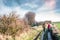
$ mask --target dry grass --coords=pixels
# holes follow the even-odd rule
[[[39,30],[35,29],[37,30],[31,29],[26,32],[27,31],[25,31],[19,35],[17,35],[15,36],[15,40],[28,40],[33,40],[33,39],[37,34],[40,30]],[[1,34],[0,37],[1,40],[6,40],[8,37],[8,40],[14,40],[12,37],[13,36],[7,35],[5,35]],[[39,27],[37,28],[39,29]]]
[[[1,16],[0,19],[0,40],[33,40],[33,39],[37,34],[38,32],[42,30],[41,27],[37,27],[35,28],[34,26],[34,29],[31,29],[31,28],[27,23],[25,20],[21,19],[18,18],[18,15],[14,14],[11,14],[7,16],[5,15]],[[12,11],[12,13],[13,13],[13,12]]]

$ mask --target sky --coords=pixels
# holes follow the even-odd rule
[[[37,22],[42,21],[48,20],[55,21],[60,21],[60,0],[0,0],[0,15],[2,15],[6,14],[6,15],[13,11],[16,11],[16,14],[20,15],[21,19],[22,18],[24,17],[26,13],[30,11],[35,13],[36,15],[35,19]]]

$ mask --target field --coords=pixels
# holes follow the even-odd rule
[[[60,22],[54,22],[55,25],[56,23],[56,25],[60,31]]]

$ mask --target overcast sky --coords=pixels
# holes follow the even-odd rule
[[[23,18],[25,14],[29,11],[35,12],[36,15],[35,20],[39,22],[40,21],[50,20],[53,21],[60,21],[60,0],[0,0],[0,15],[7,14],[8,14],[13,11],[14,11],[18,12],[15,14],[19,14],[21,18]]]

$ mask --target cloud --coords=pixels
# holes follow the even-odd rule
[[[60,8],[60,0],[56,0],[56,8],[55,9],[59,10]]]
[[[18,2],[17,4],[16,0],[2,0],[5,6],[11,7],[14,6],[12,7],[17,6],[18,6]]]
[[[22,8],[18,6],[18,7],[13,8],[13,11],[16,11],[16,14],[20,15],[21,18],[24,18],[25,15],[29,10],[20,9]]]
[[[10,12],[12,12],[12,11],[16,11],[16,14],[19,14],[22,19],[26,13],[27,12],[32,10],[23,9],[29,6],[30,7],[30,9],[34,9],[38,7],[38,2],[39,2],[39,0],[35,0],[35,1],[33,1],[31,0],[32,2],[31,2],[28,0],[28,1],[27,0],[25,2],[21,0],[20,1],[17,1],[17,0],[9,0],[9,1],[8,0],[0,0],[0,15],[6,14],[6,15],[9,14]],[[24,3],[22,3],[20,4],[20,1],[24,2]],[[24,8],[22,8],[22,5],[25,5],[25,6],[23,6]],[[19,5],[17,6],[17,5]],[[25,6],[27,6],[25,7]],[[19,3],[18,2],[19,2]],[[37,3],[37,4],[36,3]]]
[[[10,4],[14,6],[8,6],[3,3],[3,0],[0,0],[0,15],[6,14],[6,15],[9,14],[10,12],[12,12],[12,11],[16,11],[16,14],[20,15],[21,18],[23,18],[28,11],[32,11],[33,8],[35,13],[36,12],[36,18],[34,19],[39,22],[39,21],[52,20],[52,21],[60,21],[60,18],[59,17],[60,17],[60,15],[56,13],[55,13],[55,11],[53,10],[55,7],[56,4],[55,4],[55,0],[50,0],[50,1],[49,0],[46,0],[44,3],[43,2],[41,2],[41,0],[35,0],[33,1],[31,0],[31,2],[29,0],[26,0],[26,1],[22,1],[21,5],[20,2],[21,0],[19,0],[19,4],[17,0],[13,0],[14,2],[12,2],[13,4]],[[6,4],[10,5],[9,3]],[[10,3],[11,3],[11,0],[10,0]],[[16,2],[16,5],[15,5],[15,2]],[[36,10],[35,8],[37,8]],[[19,5],[17,6],[17,5]],[[7,1],[8,2],[8,1]],[[14,5],[15,5],[15,6]],[[27,7],[27,8],[26,7]],[[26,8],[26,9],[25,9]],[[29,9],[29,10],[28,10]],[[30,10],[31,9],[31,10]]]
[[[24,9],[26,6],[26,10],[28,7],[29,11],[30,9],[34,9],[37,8],[43,4],[43,0],[3,0],[4,5],[10,7],[14,6],[12,7],[16,6],[22,6],[20,7]]]
[[[25,10],[23,9],[19,6],[14,7],[10,7],[6,6],[3,2],[3,0],[0,0],[0,15],[5,15],[3,14],[7,15],[13,11],[16,11],[16,13],[18,16],[19,14],[22,19],[26,13],[27,12],[30,10]]]
[[[20,6],[24,6],[34,9],[32,8],[37,8],[38,6],[38,5],[30,3],[26,3]]]
[[[35,20],[39,22],[39,21],[43,21],[50,20],[55,22],[56,21],[60,21],[60,17],[58,16],[59,14],[56,15],[54,12],[50,11],[48,12],[40,12],[36,14]]]
[[[21,6],[23,9],[34,10],[39,9],[37,8],[41,7],[41,4],[42,6],[44,1],[42,0],[29,0],[27,1],[26,2],[21,4]]]
[[[47,6],[51,8],[55,8],[56,2],[56,0],[46,0],[45,2]]]
[[[0,15],[2,15],[6,14],[7,15],[13,11],[16,11],[16,13],[18,16],[19,14],[22,19],[24,16],[29,10],[24,10],[19,7],[19,6],[12,8],[7,7],[3,6],[0,10]]]
[[[51,1],[47,0],[44,5],[41,7],[36,11],[37,14],[36,15],[35,20],[39,22],[39,21],[51,20],[51,21],[60,21],[60,19],[58,15],[60,15],[58,14],[57,16],[54,10],[53,10],[55,6],[53,6],[53,4],[56,5],[54,4],[55,0],[52,1],[52,0],[50,0]],[[48,1],[49,1],[49,2]],[[49,3],[50,2],[50,3]]]
[[[7,14],[8,11],[9,13],[11,9],[10,8],[5,6],[3,2],[3,0],[0,0],[0,15]]]

